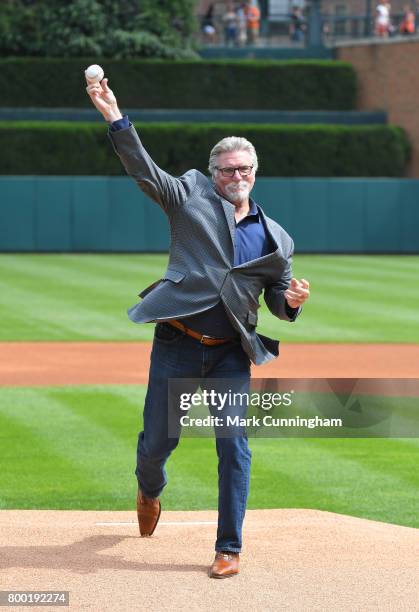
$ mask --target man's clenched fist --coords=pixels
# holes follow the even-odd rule
[[[298,280],[292,277],[291,283],[289,287],[284,293],[286,299],[288,304],[292,308],[297,308],[303,305],[305,301],[309,298],[310,294],[309,286],[310,286],[308,281],[304,279]]]

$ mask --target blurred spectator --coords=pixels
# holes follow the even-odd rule
[[[376,10],[375,31],[377,36],[386,37],[389,35],[390,19],[390,4],[382,2],[377,5]]]
[[[390,36],[397,34],[397,29],[394,25],[391,18],[391,6],[390,2],[387,2],[385,3],[388,9],[389,19],[388,32]]]
[[[257,5],[254,0],[246,3],[244,9],[246,17],[247,25],[247,44],[252,45],[256,44],[258,39],[260,23],[260,11]]]
[[[305,28],[306,30],[305,20],[302,13],[302,9],[297,6],[293,6],[292,13],[290,19],[290,26],[289,30],[290,38],[293,42],[300,42],[304,41],[305,35]]]
[[[415,33],[415,15],[410,6],[406,6],[404,10],[404,16],[402,21],[400,25],[400,33],[404,35],[409,35]]]
[[[202,20],[201,26],[201,30],[204,36],[204,41],[207,43],[214,43],[216,34],[216,31],[214,23],[214,3],[211,3],[208,8],[207,11]]]
[[[237,33],[238,28],[237,19],[237,15],[234,10],[234,6],[232,3],[228,3],[226,11],[222,18],[224,24],[225,42],[226,46],[235,45],[237,41]]]
[[[242,46],[246,43],[247,33],[247,20],[245,10],[246,4],[242,3],[236,10],[237,27],[237,45]]]

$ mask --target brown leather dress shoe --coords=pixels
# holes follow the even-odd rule
[[[141,537],[151,536],[153,534],[159,520],[161,512],[161,506],[159,498],[152,498],[144,496],[139,489],[137,496],[137,514],[140,532]]]
[[[227,551],[220,552],[216,552],[215,559],[210,569],[209,574],[211,578],[228,578],[233,576],[239,573],[239,553],[234,553]]]

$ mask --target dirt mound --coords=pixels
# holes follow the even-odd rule
[[[211,511],[197,512],[164,512],[153,538],[139,538],[134,512],[48,511],[0,511],[1,590],[70,590],[70,610],[123,611],[145,609],[155,612],[185,610],[268,610],[323,611],[415,610],[417,605],[417,591],[419,530],[315,510],[248,510],[245,521],[244,538],[245,546],[241,559],[241,574],[228,580],[210,580],[207,575],[208,566],[212,561],[216,527],[216,513]]]

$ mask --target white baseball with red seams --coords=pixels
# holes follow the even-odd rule
[[[85,70],[85,74],[87,79],[90,83],[100,82],[103,78],[104,76],[104,72],[101,66],[94,64],[95,65],[91,65]]]

